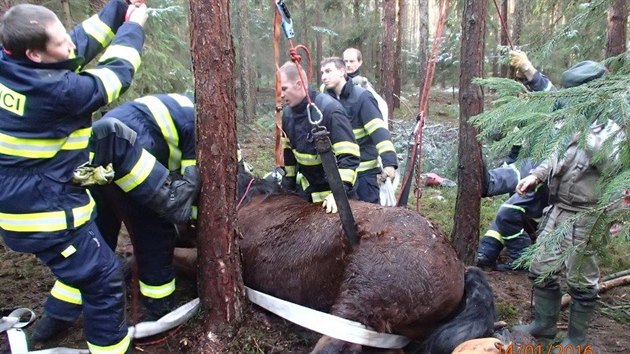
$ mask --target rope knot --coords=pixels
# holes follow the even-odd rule
[[[295,48],[290,48],[289,53],[292,61],[298,63],[300,63],[302,58],[301,57],[297,52],[297,49]]]

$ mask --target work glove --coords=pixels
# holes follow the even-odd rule
[[[525,52],[513,50],[510,50],[510,60],[509,65],[517,69],[524,73],[529,70],[533,67],[527,56]]]
[[[148,17],[147,6],[143,3],[137,5],[130,5],[127,10],[125,17],[125,21],[134,22],[143,27]]]
[[[74,171],[72,179],[73,182],[82,186],[100,185],[104,185],[109,183],[113,180],[114,176],[114,172],[112,163],[109,163],[106,167],[100,166],[90,165],[86,163],[86,164],[80,166]]]
[[[380,186],[385,183],[388,177],[392,182],[394,180],[396,171],[394,167],[390,166],[388,166],[383,168],[382,172],[377,176],[377,181],[379,185]]]
[[[337,213],[337,207],[336,202],[332,193],[330,193],[324,200],[321,207],[325,208],[327,214],[328,213]]]

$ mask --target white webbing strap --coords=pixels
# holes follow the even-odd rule
[[[352,321],[318,311],[280,299],[274,297],[252,289],[245,286],[246,291],[246,295],[249,300],[271,312],[292,322],[306,328],[330,337],[349,342],[377,348],[394,349],[402,348],[410,342],[408,338],[400,335],[381,333],[372,330],[358,322]]]

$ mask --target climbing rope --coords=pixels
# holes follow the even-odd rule
[[[500,10],[498,5],[497,0],[493,0],[499,19],[501,24],[502,30],[504,33],[508,42],[510,49],[514,49],[514,47],[510,37],[504,17]]]
[[[416,118],[417,122],[412,134],[415,138],[415,142],[412,146],[402,186],[402,191],[397,202],[397,206],[406,206],[412,178],[414,171],[419,178],[422,166],[422,133],[428,111],[428,105],[431,85],[433,80],[437,58],[443,39],[443,35],[449,3],[449,0],[443,0],[440,4],[438,21],[437,23],[430,57],[425,75],[419,106],[419,112]],[[419,204],[422,192],[421,182],[416,182],[416,210],[419,210]]]

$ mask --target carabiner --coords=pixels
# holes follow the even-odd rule
[[[318,125],[323,119],[323,115],[320,109],[312,102],[307,105],[307,114],[309,122],[313,125]],[[312,120],[311,115],[310,108],[311,106],[315,108],[316,111],[319,116],[319,119],[315,121]]]
[[[276,3],[277,9],[282,19],[281,25],[287,39],[290,39],[296,37],[293,28],[293,23],[288,9],[282,0],[278,0]]]

